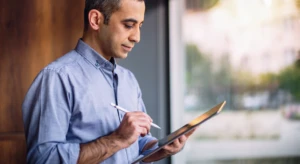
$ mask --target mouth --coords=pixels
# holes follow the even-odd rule
[[[122,47],[126,52],[130,52],[131,51],[133,47],[127,46],[126,45],[122,45]]]

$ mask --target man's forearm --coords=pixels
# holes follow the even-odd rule
[[[118,151],[124,148],[122,145],[122,143],[118,138],[116,135],[112,134],[111,135],[105,136],[98,139],[92,142],[80,145],[80,151],[79,158],[77,163],[80,164],[90,164],[99,163],[110,157],[112,155]]]

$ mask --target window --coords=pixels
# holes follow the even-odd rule
[[[220,1],[198,0],[181,0],[177,1],[170,1],[170,47],[171,93],[172,131],[224,100],[228,102],[220,115],[206,122],[195,132],[186,145],[183,152],[173,157],[173,163],[185,163],[192,164],[216,162],[221,163],[234,163],[238,162],[261,163],[268,161],[280,163],[285,163],[287,159],[300,163],[300,86],[300,61],[297,57],[296,52],[300,52],[300,37],[294,37],[300,35],[300,14],[299,1],[290,1],[258,0],[248,1],[232,0]],[[293,30],[285,30],[281,25],[286,24],[288,19],[288,25],[293,25]]]

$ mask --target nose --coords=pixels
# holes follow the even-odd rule
[[[135,43],[139,43],[140,41],[140,28],[138,27],[136,27],[134,31],[133,29],[132,32],[129,38],[130,41]]]

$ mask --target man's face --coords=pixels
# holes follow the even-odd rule
[[[140,29],[144,20],[145,8],[145,3],[135,0],[122,0],[120,9],[112,14],[109,20],[108,25],[104,24],[101,25],[98,35],[100,47],[103,54],[100,54],[107,58],[113,57],[116,58],[126,58],[128,54],[132,49],[136,43],[140,42]]]

